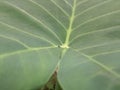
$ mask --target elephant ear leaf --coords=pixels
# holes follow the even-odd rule
[[[0,90],[34,90],[45,85],[48,81],[57,68],[57,75],[58,83],[61,87],[55,89],[72,90],[120,90],[120,0],[4,0],[0,2]]]

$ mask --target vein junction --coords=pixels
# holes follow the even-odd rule
[[[59,46],[64,49],[63,50],[61,54],[61,56],[62,58],[68,49],[69,47],[69,42],[72,31],[73,27],[73,24],[75,16],[76,2],[76,0],[74,0],[72,10],[72,14],[71,14],[69,26],[67,30],[65,42],[64,41],[63,45]]]

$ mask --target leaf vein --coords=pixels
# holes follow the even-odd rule
[[[114,14],[116,14],[120,12],[120,10],[115,10],[117,11],[114,11],[101,15],[88,20],[82,23],[74,28],[73,31],[77,30],[77,29],[86,24],[96,20],[104,17],[107,16]]]
[[[82,4],[87,2],[89,0],[84,0],[79,2],[78,2],[76,6],[77,7]],[[75,17],[76,17],[76,16],[75,15]]]
[[[119,53],[120,51],[120,50],[113,50],[111,51],[107,52],[109,51],[105,52],[104,52],[92,55],[91,57],[95,57],[103,55],[111,54],[115,53]]]
[[[94,59],[94,58],[87,55],[81,52],[79,53],[81,54],[87,58],[92,62],[96,64],[105,70],[109,72],[113,75],[119,78],[120,78],[120,75],[116,72],[111,69],[107,66]]]
[[[71,7],[73,6],[66,0],[63,0],[65,3]]]
[[[100,44],[87,47],[80,49],[78,49],[78,51],[82,51],[86,49],[89,49],[98,47],[98,48],[102,46],[113,44],[118,43],[120,43],[120,40],[116,40],[118,41],[114,41],[107,43]]]
[[[35,17],[29,14],[29,13],[22,9],[10,3],[6,2],[7,4],[15,8],[21,12],[22,13],[26,14],[27,15],[35,21],[44,26],[44,28],[45,28],[55,36],[60,42],[62,45],[62,42],[56,33],[52,31],[53,30],[48,27],[42,22]]]
[[[53,16],[51,12],[50,12],[45,8],[43,6],[32,0],[29,0],[30,2],[38,6],[39,7],[40,7],[47,13],[55,20],[66,30],[66,27],[54,16]]]
[[[101,29],[99,29],[95,31],[88,32],[81,34],[77,35],[76,37],[72,39],[70,43],[71,43],[77,39],[83,36],[84,36],[95,33],[107,31],[113,30],[115,30],[111,28],[113,28],[120,27],[120,25],[115,25],[117,26],[112,26],[107,28]]]
[[[75,16],[75,18],[76,18],[81,15],[90,10],[102,5],[107,3],[113,0],[106,0],[108,1],[104,1],[100,3],[90,7],[80,13]],[[85,0],[87,1],[89,0]]]
[[[53,0],[50,1],[59,8],[67,17],[71,16],[60,6]]]
[[[25,53],[33,51],[44,50],[42,49],[46,50],[44,49],[50,49],[58,47],[56,46],[48,46],[50,47],[45,47],[33,48],[26,49],[12,52],[10,53],[1,54],[0,57],[0,58],[4,59],[3,58],[14,55],[18,54]]]
[[[17,43],[18,43],[28,49],[30,48],[30,47],[21,41],[14,38],[3,35],[0,34],[0,37],[8,39],[16,42]]]
[[[55,46],[56,45],[52,42],[44,38],[37,35],[33,34],[29,32],[24,31],[20,29],[10,25],[2,22],[0,22],[0,24],[1,24],[7,27],[12,29],[13,30],[20,31],[18,32],[24,33],[33,37],[40,39],[49,43],[50,44]]]

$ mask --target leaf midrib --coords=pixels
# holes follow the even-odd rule
[[[69,48],[70,38],[71,34],[73,30],[72,31],[73,27],[73,24],[75,16],[76,2],[76,0],[74,0],[72,9],[72,13],[69,20],[70,20],[68,29],[66,30],[67,32],[66,33],[66,37],[64,43],[59,47],[63,48],[63,49],[60,55],[60,58],[62,58],[65,54]]]
[[[64,48],[69,48],[69,42],[72,31],[73,27],[73,24],[75,16],[76,3],[76,0],[74,0],[72,9],[72,13],[70,17],[70,20],[68,29],[65,31],[67,31],[65,41],[61,47]]]

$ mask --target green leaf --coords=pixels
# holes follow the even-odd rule
[[[120,90],[120,0],[1,0],[0,3],[0,90],[31,90],[36,89],[45,85],[55,71],[58,71],[57,78],[58,78],[58,82],[63,90]]]

